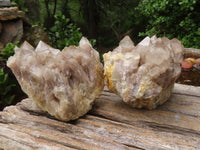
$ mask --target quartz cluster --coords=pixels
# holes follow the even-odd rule
[[[26,41],[20,48],[16,47],[15,50],[15,55],[10,57],[7,63],[8,67],[10,67],[20,84],[23,90],[29,97],[32,100],[36,103],[38,107],[47,112],[58,119],[65,121],[76,119],[81,116],[85,114],[90,110],[95,99],[100,96],[104,86],[103,66],[99,60],[99,53],[93,49],[91,45],[87,39],[83,37],[80,41],[78,47],[74,46],[66,47],[61,51],[53,48],[46,44],[41,41],[35,49],[28,43]]]
[[[160,105],[166,101],[170,97],[175,81],[179,76],[181,72],[181,68],[180,65],[182,61],[183,57],[183,45],[176,39],[169,40],[167,37],[158,38],[155,36],[151,37],[147,37],[140,42],[136,47],[131,39],[127,35],[120,42],[118,47],[111,52],[104,54],[104,73],[106,82],[109,89],[117,94],[122,97],[123,101],[127,103],[133,107],[140,108],[154,109],[156,106]]]

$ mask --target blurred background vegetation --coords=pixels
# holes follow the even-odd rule
[[[123,36],[130,35],[134,42],[137,43],[146,36],[151,36],[155,34],[158,36],[166,36],[169,38],[177,38],[182,41],[185,47],[200,48],[200,15],[199,17],[200,4],[200,0],[108,0],[36,0],[12,0],[12,4],[18,6],[21,10],[25,11],[32,24],[37,24],[43,27],[48,33],[50,37],[55,36],[51,40],[55,47],[62,47],[58,41],[56,44],[55,40],[63,39],[63,36],[67,35],[66,30],[72,29],[74,33],[78,31],[73,26],[68,28],[64,27],[71,24],[75,25],[80,33],[90,39],[96,39],[96,44],[100,51],[104,52],[104,48],[112,47],[116,46]],[[81,37],[75,33],[74,35],[75,40]],[[58,27],[59,23],[63,23],[63,27]],[[61,15],[68,19],[61,19]]]
[[[155,34],[159,37],[165,36],[171,39],[176,38],[180,40],[184,45],[185,47],[196,48],[200,48],[200,0],[11,0],[12,6],[16,6],[21,10],[25,12],[32,25],[37,25],[43,28],[47,34],[51,44],[53,47],[61,49],[70,45],[77,45],[81,37],[85,36],[90,39],[90,41],[95,48],[99,51],[101,55],[109,50],[117,46],[119,42],[125,35],[129,35],[136,44],[146,36],[151,36]],[[14,46],[20,43],[9,43],[0,54],[2,58],[0,70],[0,111],[5,105],[14,104],[20,100],[25,96],[20,89],[20,87],[15,78],[9,69],[5,67],[8,57],[14,54]]]

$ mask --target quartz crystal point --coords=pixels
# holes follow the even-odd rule
[[[87,39],[83,37],[80,42],[78,47],[73,46],[65,47],[62,51],[55,49],[40,41],[40,42],[35,50],[31,45],[26,42],[19,48],[15,47],[15,55],[9,58],[7,65],[11,68],[13,72],[20,84],[23,90],[29,97],[32,100],[36,103],[38,107],[47,112],[58,119],[65,121],[76,119],[81,116],[85,114],[90,110],[95,99],[99,97],[102,91],[104,86],[103,67],[99,60],[99,53],[93,49],[91,45]]]
[[[166,101],[170,97],[175,81],[179,76],[181,72],[181,68],[180,65],[182,61],[183,55],[182,53],[183,49],[183,45],[176,39],[169,40],[165,37],[161,38],[157,38],[156,36],[151,37],[147,37],[140,42],[136,47],[131,39],[127,35],[121,42],[120,40],[119,46],[111,52],[104,54],[104,73],[106,82],[109,89],[110,90],[122,97],[123,101],[127,103],[133,107],[140,108],[154,109],[158,105],[160,105]]]

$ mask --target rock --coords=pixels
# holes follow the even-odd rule
[[[193,64],[197,61],[193,58],[187,58],[182,61],[192,62],[191,63]]]
[[[122,97],[123,101],[127,103],[133,107],[153,109],[158,105],[160,105],[166,101],[170,97],[173,86],[175,81],[179,76],[181,72],[181,68],[180,65],[182,61],[183,57],[182,50],[183,52],[183,45],[176,39],[170,40],[164,37],[162,38],[157,38],[154,36],[151,38],[147,37],[136,46],[135,47],[133,43],[127,35],[120,43],[118,47],[111,52],[104,54],[104,73],[106,82],[109,89],[117,94]]]
[[[184,60],[183,62],[182,60],[181,67],[182,69],[189,70],[193,68],[193,63],[189,61]]]
[[[182,69],[187,71],[188,70],[192,69],[194,64],[195,64],[196,60],[196,59],[190,57],[185,59],[184,59],[181,64],[181,67]]]
[[[9,43],[13,43],[16,41],[22,42],[22,38],[23,36],[25,26],[26,28],[30,28],[31,27],[29,22],[27,18],[25,17],[25,13],[17,9],[19,8],[15,7],[10,7],[8,8],[0,8],[0,50],[2,50],[8,42]]]
[[[23,20],[27,20],[26,16],[25,18],[25,13],[22,11],[18,10],[18,8],[16,7],[11,7],[7,8],[0,8],[0,20],[3,21],[11,20],[16,19],[23,18]]]
[[[42,28],[36,25],[31,26],[28,19],[25,16],[24,12],[20,11],[17,7],[12,7],[8,8],[0,8],[0,50],[1,50],[5,47],[7,43],[15,43],[13,42],[18,41],[21,43],[25,42],[23,41],[28,41],[29,43],[35,47],[39,42],[41,40],[45,42],[46,43],[50,44],[49,40],[47,35]]]
[[[41,41],[42,41],[48,44],[50,44],[50,41],[49,41],[47,33],[39,26],[37,25],[32,25],[31,29],[30,27],[24,29],[24,34],[22,40],[23,41],[28,41],[32,46],[36,47],[40,40]]]
[[[93,49],[90,43],[86,38],[82,38],[80,42],[78,47],[72,46],[64,48],[62,51],[53,48],[49,46],[42,42],[40,42],[35,50],[31,45],[26,42],[19,48],[15,48],[15,55],[9,58],[7,64],[12,70],[14,74],[19,82],[23,90],[29,97],[32,100],[36,103],[38,107],[47,112],[58,119],[66,121],[73,120],[85,114],[90,110],[95,99],[99,97],[102,91],[104,86],[103,73],[103,67],[99,60],[99,55],[97,51]]]
[[[21,41],[23,34],[23,24],[22,20],[12,20],[14,21],[10,21],[4,22],[2,27],[3,29],[0,35],[0,40],[3,45],[3,48],[7,43],[11,42],[13,43],[17,41]]]
[[[200,70],[200,65],[196,64],[193,65],[193,66],[195,69]]]
[[[0,0],[0,7],[6,7],[11,6],[10,0]]]
[[[195,60],[195,64],[196,64],[200,65],[200,58],[199,58]]]
[[[187,70],[189,70],[193,68],[194,67],[196,69],[200,70],[200,58],[196,59],[190,57],[185,59],[184,59],[181,64],[182,69]]]
[[[200,70],[200,58],[197,58],[194,63],[193,67],[198,70]]]

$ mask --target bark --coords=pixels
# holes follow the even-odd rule
[[[83,12],[84,17],[87,23],[88,29],[88,38],[94,38],[98,37],[98,30],[99,14],[99,10],[98,6],[99,7],[96,1],[97,0],[79,0],[80,4],[81,4],[81,8]]]
[[[52,1],[54,2],[53,5],[53,9],[52,13],[49,7],[49,6],[51,2],[48,0],[43,1],[45,2],[45,6],[47,13],[47,17],[45,23],[45,25],[43,26],[47,27],[48,30],[50,28],[54,25],[55,19],[54,15],[56,14],[57,3],[57,0]]]
[[[40,11],[41,7],[40,6],[39,0],[26,0],[24,4],[24,7],[28,9],[28,12],[27,10],[26,14],[32,23],[34,23],[38,21],[40,21],[40,15],[41,17]]]
[[[88,11],[89,9],[88,16],[88,21],[89,33],[89,37],[92,38],[96,38],[97,36],[97,17],[98,19],[97,12],[98,14],[97,9],[97,7],[95,1],[96,0],[88,0]]]

